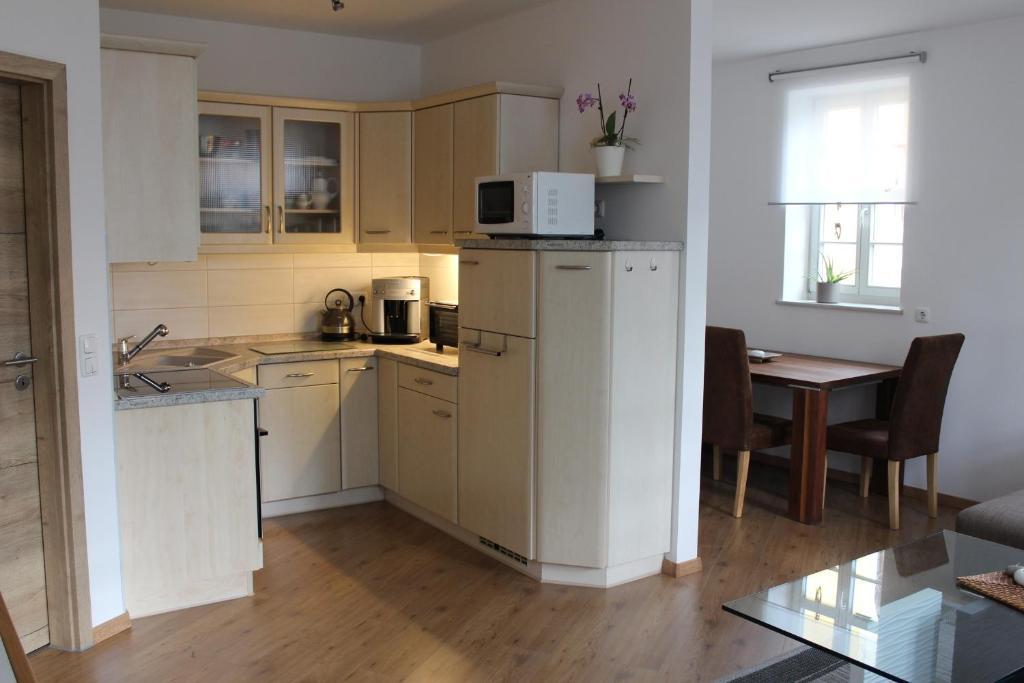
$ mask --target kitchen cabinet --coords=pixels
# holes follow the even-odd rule
[[[270,244],[273,240],[272,190],[271,107],[228,103],[198,102],[200,209],[200,234],[202,244]]]
[[[408,243],[412,241],[412,115],[408,112],[366,112],[359,114],[359,242],[364,243]]]
[[[195,261],[198,253],[199,191],[197,164],[196,59],[202,48],[194,44],[104,36],[101,42],[101,89],[103,124],[104,175],[108,261],[112,262],[151,261]]]
[[[476,330],[501,331],[512,335],[531,338],[536,336],[536,251],[504,251],[480,249],[462,250],[459,256],[459,326]]]
[[[349,489],[375,485],[380,483],[378,445],[378,380],[376,376],[378,359],[372,357],[341,359],[339,368],[342,489]]]
[[[267,393],[260,403],[261,426],[270,432],[261,442],[261,465],[262,501],[268,502],[340,491],[342,486],[340,414],[339,361],[313,361],[259,366],[258,372],[259,386],[267,388]]]
[[[475,178],[482,176],[539,171],[557,171],[559,163],[559,99],[511,94],[495,94],[455,102],[453,116],[453,230],[456,239],[471,236],[475,221]]]
[[[390,359],[379,359],[378,366],[379,481],[382,486],[393,491],[398,491],[398,363]]]
[[[355,169],[355,149],[354,114],[349,112],[273,107],[273,179],[275,242],[283,244],[333,244],[354,242]]]
[[[454,523],[458,519],[457,498],[457,407],[453,403],[402,387],[398,391],[399,431],[398,493],[405,499]]]
[[[413,115],[414,133],[414,170],[413,177],[414,199],[414,241],[419,244],[452,244],[453,206],[453,103],[415,111]]]
[[[134,618],[252,594],[252,572],[263,565],[259,535],[255,449],[254,405],[251,399],[120,411],[116,413],[117,453],[117,500],[125,607]]]

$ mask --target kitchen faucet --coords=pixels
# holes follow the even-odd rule
[[[128,341],[136,336],[134,335],[118,339],[119,349],[118,354],[120,366],[125,366],[141,351],[153,341],[158,336],[162,337],[167,335],[169,331],[168,327],[163,324],[159,324],[137,344],[129,350],[128,345]]]

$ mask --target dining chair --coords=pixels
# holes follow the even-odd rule
[[[942,419],[948,387],[955,364],[965,339],[963,334],[951,334],[916,338],[912,342],[897,384],[889,419],[866,419],[830,425],[827,431],[827,449],[861,455],[860,495],[864,498],[868,496],[873,460],[888,460],[889,525],[892,530],[900,529],[899,489],[901,464],[912,457],[927,456],[928,513],[931,518],[937,517],[937,462]]]
[[[704,407],[703,414],[703,441],[713,446],[713,476],[716,481],[721,479],[721,450],[734,451],[738,454],[737,484],[733,507],[733,517],[742,517],[751,450],[790,444],[792,430],[790,420],[754,413],[752,406],[752,385],[744,331],[736,329],[708,326],[706,330]]]

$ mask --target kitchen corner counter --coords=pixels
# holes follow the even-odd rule
[[[531,251],[684,251],[684,243],[669,241],[634,241],[571,239],[557,239],[505,238],[507,239],[477,239],[456,241],[456,246],[463,249],[481,249]]]
[[[137,396],[129,397],[116,397],[114,403],[114,411],[177,406],[216,402],[240,400],[249,400],[261,398],[266,395],[266,390],[243,382],[237,383],[244,386],[224,388],[202,388],[176,393]]]

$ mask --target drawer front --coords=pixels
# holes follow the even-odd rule
[[[531,338],[536,337],[536,273],[537,269],[536,252],[475,249],[462,249],[459,256],[459,323],[461,327]]]
[[[259,386],[270,389],[331,384],[337,384],[339,379],[339,364],[335,359],[326,361],[314,361],[264,365],[260,366],[258,372]]]
[[[457,403],[457,377],[419,368],[405,363],[399,363],[398,382],[399,386],[432,396],[453,403]]]

